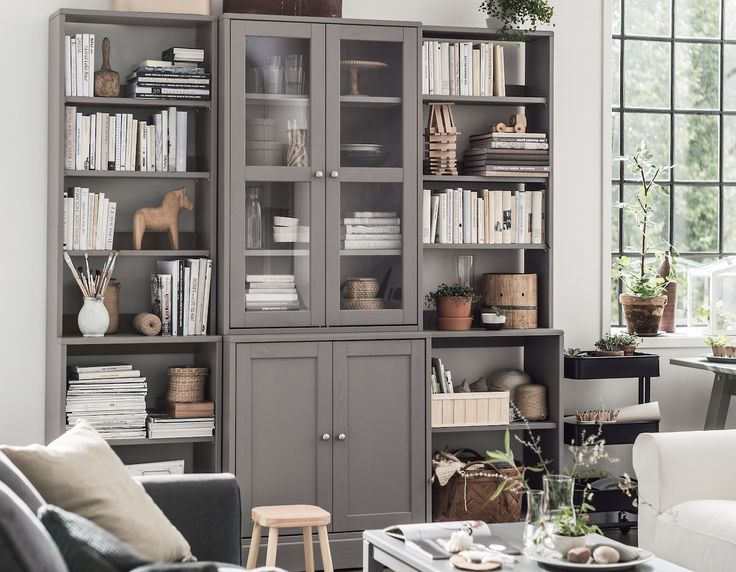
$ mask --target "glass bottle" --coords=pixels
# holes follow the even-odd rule
[[[536,552],[544,538],[544,525],[543,512],[544,490],[527,490],[525,495],[526,499],[526,512],[525,525],[523,537],[523,550],[524,554],[528,554]]]
[[[574,480],[569,475],[545,475],[543,478],[544,500],[544,519],[547,529],[550,534],[554,534],[560,520],[574,522],[575,518],[575,511],[573,502],[574,486]]]
[[[248,187],[247,191],[246,206],[246,225],[247,223],[246,246],[247,249],[263,249],[263,222],[262,209],[259,197],[259,187]]]

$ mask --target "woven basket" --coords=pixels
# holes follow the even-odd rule
[[[379,298],[367,298],[363,299],[341,299],[341,310],[381,310],[385,308],[385,305],[383,300]]]
[[[472,451],[477,460],[470,461],[443,486],[435,478],[432,490],[432,521],[437,522],[479,520],[489,523],[519,522],[524,490],[520,487],[508,487],[496,498],[492,500],[492,496],[504,478],[518,478],[520,468],[500,468],[484,463],[478,463],[482,456]],[[460,450],[454,454],[460,455]]]
[[[349,299],[375,299],[379,291],[379,283],[377,279],[368,277],[364,277],[360,278],[348,278],[342,286],[343,297]]]
[[[546,387],[542,385],[534,384],[527,384],[517,387],[514,396],[514,402],[521,415],[526,419],[530,421],[542,421],[547,418]]]
[[[204,401],[205,387],[205,383],[209,372],[209,368],[205,368],[190,366],[178,366],[168,368],[169,380],[167,399],[169,403],[188,403]]]

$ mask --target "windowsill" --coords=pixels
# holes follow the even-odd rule
[[[681,348],[693,348],[707,350],[704,340],[709,336],[700,329],[689,329],[685,327],[677,328],[676,333],[663,333],[655,337],[642,337],[642,344],[638,347],[643,350],[650,349]],[[625,333],[625,328],[612,328],[610,333]]]

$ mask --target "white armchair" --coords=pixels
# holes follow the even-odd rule
[[[653,552],[659,557],[697,572],[733,572],[736,568],[736,431],[699,431],[639,435],[633,448],[633,463],[639,485],[639,546]]]

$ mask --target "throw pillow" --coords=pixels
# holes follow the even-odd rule
[[[24,447],[4,446],[0,448],[34,485],[46,502],[87,518],[118,538],[150,561],[172,561],[193,560],[189,544],[158,507],[138,482],[131,478],[120,459],[101,436],[86,422],[80,422],[47,446],[35,445]]]
[[[93,570],[97,572],[127,572],[139,566],[151,563],[132,550],[118,539],[86,518],[80,516],[51,505],[44,505],[38,509],[38,516],[60,550],[70,572],[83,572]]]

